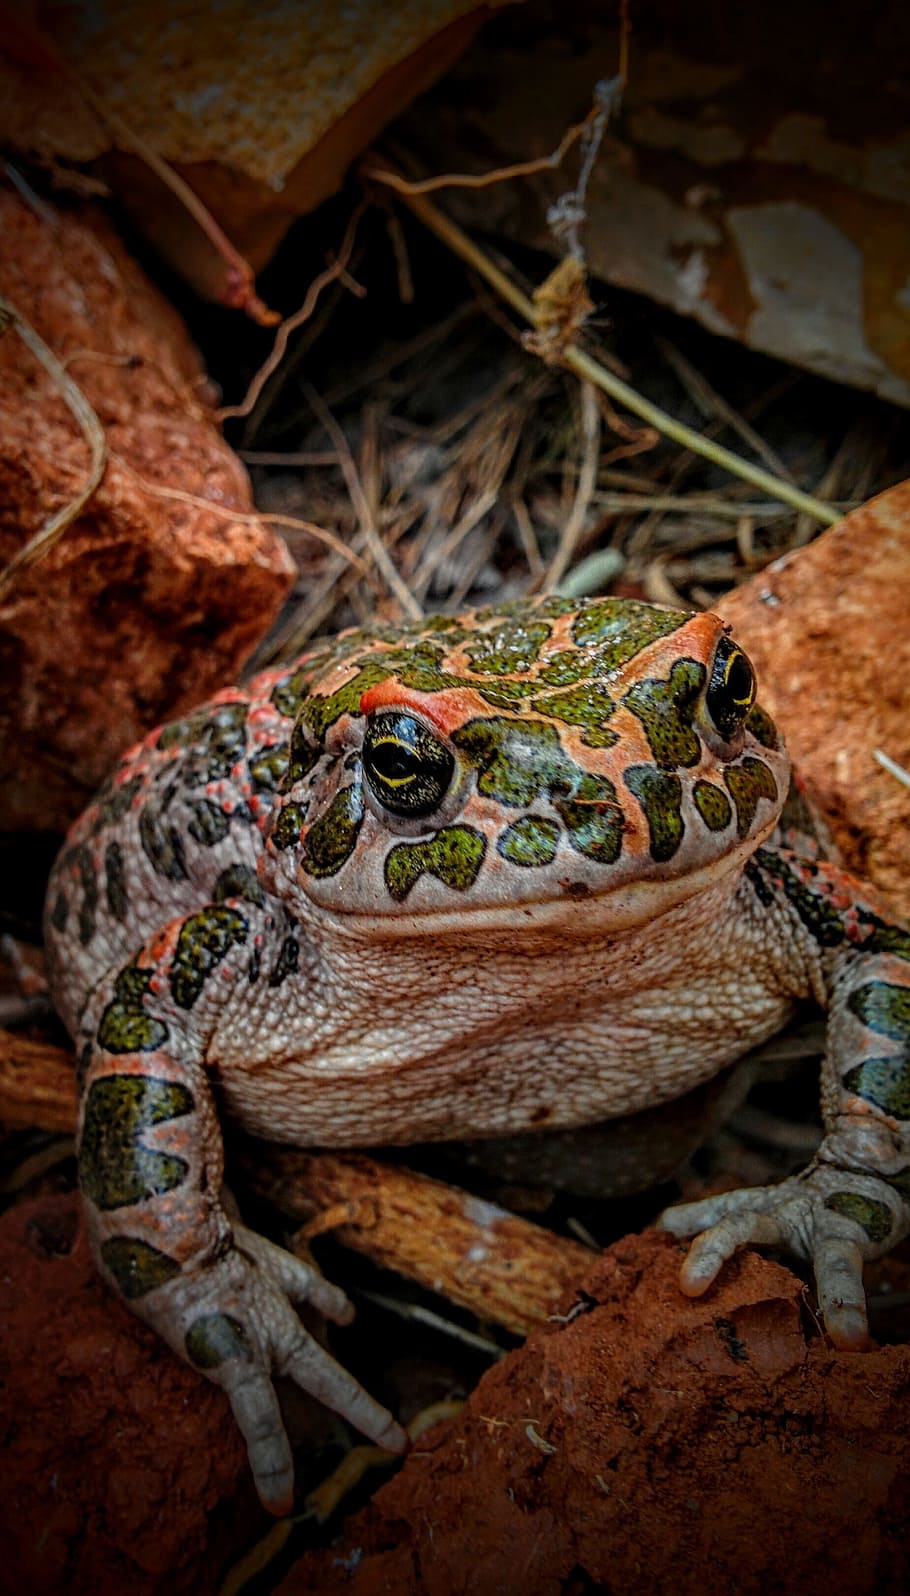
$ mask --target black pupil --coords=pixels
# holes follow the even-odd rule
[[[707,707],[714,724],[723,737],[730,740],[741,729],[752,703],[754,692],[754,675],[750,662],[740,649],[724,637],[718,645],[706,698]]]
[[[381,743],[373,749],[373,762],[376,772],[387,780],[399,780],[408,778],[416,773],[418,762],[413,751],[391,743]]]
[[[412,818],[430,815],[438,808],[452,780],[455,764],[453,755],[421,721],[404,713],[391,711],[378,714],[370,720],[364,740],[363,755],[364,774],[371,791],[382,807],[393,814]]]
[[[752,672],[743,654],[739,653],[731,663],[727,678],[727,687],[735,701],[743,703],[749,700],[752,690]]]

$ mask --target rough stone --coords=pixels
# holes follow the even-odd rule
[[[149,728],[231,681],[275,614],[294,572],[284,542],[262,521],[248,518],[253,508],[246,471],[220,436],[202,392],[202,369],[180,320],[142,274],[100,213],[57,210],[46,214],[0,187],[0,288],[61,361],[92,405],[106,434],[109,457],[103,482],[81,515],[41,563],[21,572],[0,607],[0,829],[60,829],[77,814],[120,752]],[[79,489],[88,475],[90,450],[58,388],[12,328],[0,341],[0,567]],[[213,509],[155,493],[154,487],[211,501]]]
[[[873,753],[878,748],[905,770],[910,769],[910,628],[907,615],[910,589],[910,482],[905,482],[867,502],[808,546],[778,560],[716,606],[752,659],[758,673],[760,700],[780,724],[795,762],[824,814],[847,866],[880,887],[900,915],[910,918],[910,877],[907,870],[907,838],[910,833],[910,788],[880,764]]]
[[[84,181],[72,163],[94,163],[143,232],[200,292],[225,296],[225,266],[185,209],[139,156],[125,149],[83,85],[188,182],[257,270],[265,263],[290,222],[339,189],[350,164],[392,117],[424,91],[460,55],[484,19],[507,0],[407,0],[355,0],[345,6],[341,26],[336,0],[250,6],[247,0],[222,0],[218,7],[201,8],[190,0],[158,0],[138,8],[128,0],[107,0],[90,10],[40,2],[30,22],[10,15],[5,58],[0,61],[0,135],[4,144],[62,176],[69,162],[71,181]]]
[[[682,1248],[667,1237],[651,1233],[612,1246],[582,1283],[573,1314],[534,1336],[485,1375],[456,1423],[423,1436],[400,1473],[348,1522],[333,1547],[301,1558],[279,1588],[282,1596],[581,1596],[585,1593],[666,1596],[765,1596],[899,1596],[910,1578],[906,1519],[910,1505],[910,1459],[901,1424],[894,1422],[910,1382],[910,1349],[891,1347],[856,1355],[833,1353],[803,1309],[801,1283],[781,1267],[750,1253],[736,1259],[705,1298],[687,1302],[676,1283]]]
[[[238,1495],[248,1479],[245,1450],[222,1393],[181,1363],[155,1334],[141,1326],[113,1296],[95,1271],[84,1235],[78,1232],[78,1198],[70,1195],[44,1197],[14,1206],[0,1222],[0,1530],[3,1544],[2,1591],[94,1596],[129,1590],[132,1596],[151,1596],[160,1591],[203,1595],[215,1589],[238,1547],[238,1537],[260,1521],[249,1490],[246,1515],[238,1511]]]

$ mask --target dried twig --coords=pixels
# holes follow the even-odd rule
[[[361,172],[366,180],[379,182],[405,196],[417,196],[435,192],[447,188],[482,189],[506,181],[558,168],[568,152],[603,114],[599,101],[595,98],[595,103],[583,121],[569,128],[556,150],[545,156],[495,169],[483,174],[450,173],[412,182],[376,157],[368,157],[362,165]]]
[[[578,541],[584,530],[597,478],[600,435],[600,410],[596,388],[583,381],[580,385],[581,413],[582,457],[573,505],[564,525],[557,550],[546,572],[542,585],[549,590],[555,590],[572,561]]]
[[[910,787],[910,772],[882,750],[877,748],[872,750],[873,756],[879,764],[901,783]]]
[[[444,1183],[357,1153],[310,1153],[252,1143],[242,1157],[243,1172],[260,1196],[304,1224],[303,1241],[330,1230],[338,1241],[519,1335],[542,1323],[591,1265],[591,1253],[581,1246]]]
[[[832,525],[840,518],[833,508],[692,430],[653,404],[575,344],[569,343],[563,351],[563,362],[580,377],[596,385],[627,409],[685,448],[758,487],[764,492],[807,513],[822,525]],[[449,247],[472,267],[533,327],[536,319],[534,304],[482,249],[423,195],[403,193],[402,198],[416,216]]]
[[[402,579],[378,533],[352,456],[343,431],[317,392],[308,384],[302,388],[323,429],[328,433],[338,454],[338,462],[343,474],[365,544],[378,570],[401,605],[406,615],[415,620],[421,619],[423,614],[421,607]]]
[[[0,1119],[5,1125],[25,1128],[35,1126],[45,1130],[72,1134],[75,1129],[77,1105],[75,1068],[72,1056],[68,1051],[48,1043],[36,1042],[3,1030],[0,1034]]]
[[[100,421],[82,391],[68,375],[61,363],[34,329],[8,299],[0,294],[0,316],[10,325],[43,366],[81,427],[90,450],[91,460],[89,472],[83,487],[69,502],[48,519],[45,523],[12,558],[0,573],[0,599],[6,596],[20,571],[43,559],[69,526],[76,520],[101,483],[107,463],[106,439]]]
[[[723,398],[697,369],[670,340],[658,336],[654,341],[697,407],[705,417],[718,417],[733,429],[764,463],[767,468],[778,476],[792,482],[792,474],[786,464],[739,412]]]
[[[330,284],[344,275],[352,253],[357,227],[366,207],[362,202],[354,210],[349,220],[338,254],[328,267],[311,282],[303,303],[297,311],[283,320],[277,330],[272,350],[252,380],[244,398],[239,405],[222,407],[217,413],[219,422],[248,416],[254,408],[265,385],[283,360],[290,336],[312,316],[322,291]],[[364,290],[347,277],[345,285],[361,297]]]

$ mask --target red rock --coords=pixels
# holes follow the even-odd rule
[[[78,1199],[71,1195],[18,1204],[0,1220],[0,1518],[3,1546],[2,1591],[96,1596],[128,1590],[131,1596],[149,1596],[163,1589],[202,1596],[216,1588],[243,1532],[233,1503],[248,1481],[245,1450],[222,1394],[179,1361],[156,1335],[142,1327],[99,1280],[83,1236],[76,1236]]]
[[[224,508],[246,515],[253,509],[246,471],[220,436],[200,392],[200,365],[180,320],[142,274],[100,213],[58,212],[53,226],[15,195],[0,188],[0,287],[61,360],[97,411],[112,456],[98,492],[42,563],[21,573],[0,608],[0,829],[61,828],[78,812],[120,752],[161,719],[192,705],[232,679],[275,614],[294,571],[285,546],[264,522],[233,519]],[[11,329],[0,344],[0,567],[78,490],[88,475],[89,451],[81,430],[42,366]],[[223,513],[151,494],[139,480],[209,499]]]
[[[676,1278],[682,1250],[671,1239],[653,1233],[612,1246],[584,1282],[576,1316],[533,1337],[484,1376],[457,1422],[423,1437],[397,1477],[345,1526],[343,1537],[330,1550],[304,1556],[280,1586],[281,1596],[561,1596],[603,1591],[615,1596],[765,1596],[899,1596],[910,1580],[905,1516],[910,1495],[910,1456],[898,1413],[910,1383],[910,1348],[887,1347],[864,1355],[834,1354],[802,1310],[800,1283],[783,1268],[753,1254],[741,1254],[703,1300],[682,1299]]]
[[[907,870],[907,838],[910,833],[910,789],[877,761],[873,750],[882,750],[906,770],[910,769],[910,627],[907,620],[910,589],[910,482],[904,482],[861,506],[811,544],[779,560],[717,605],[754,661],[759,677],[760,697],[783,730],[792,755],[830,825],[847,866],[885,891],[899,914],[910,918],[910,877]]]

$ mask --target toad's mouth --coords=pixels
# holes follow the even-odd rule
[[[479,934],[510,934],[524,941],[538,931],[581,939],[618,933],[651,923],[678,906],[727,883],[733,891],[750,856],[763,844],[778,822],[775,814],[766,825],[719,857],[677,876],[616,882],[580,893],[574,883],[567,883],[565,891],[513,902],[471,903],[470,893],[446,907],[409,903],[370,911],[359,906],[347,909],[337,903],[325,906],[308,897],[303,917],[310,928],[338,938],[389,942],[411,937],[466,941]]]

